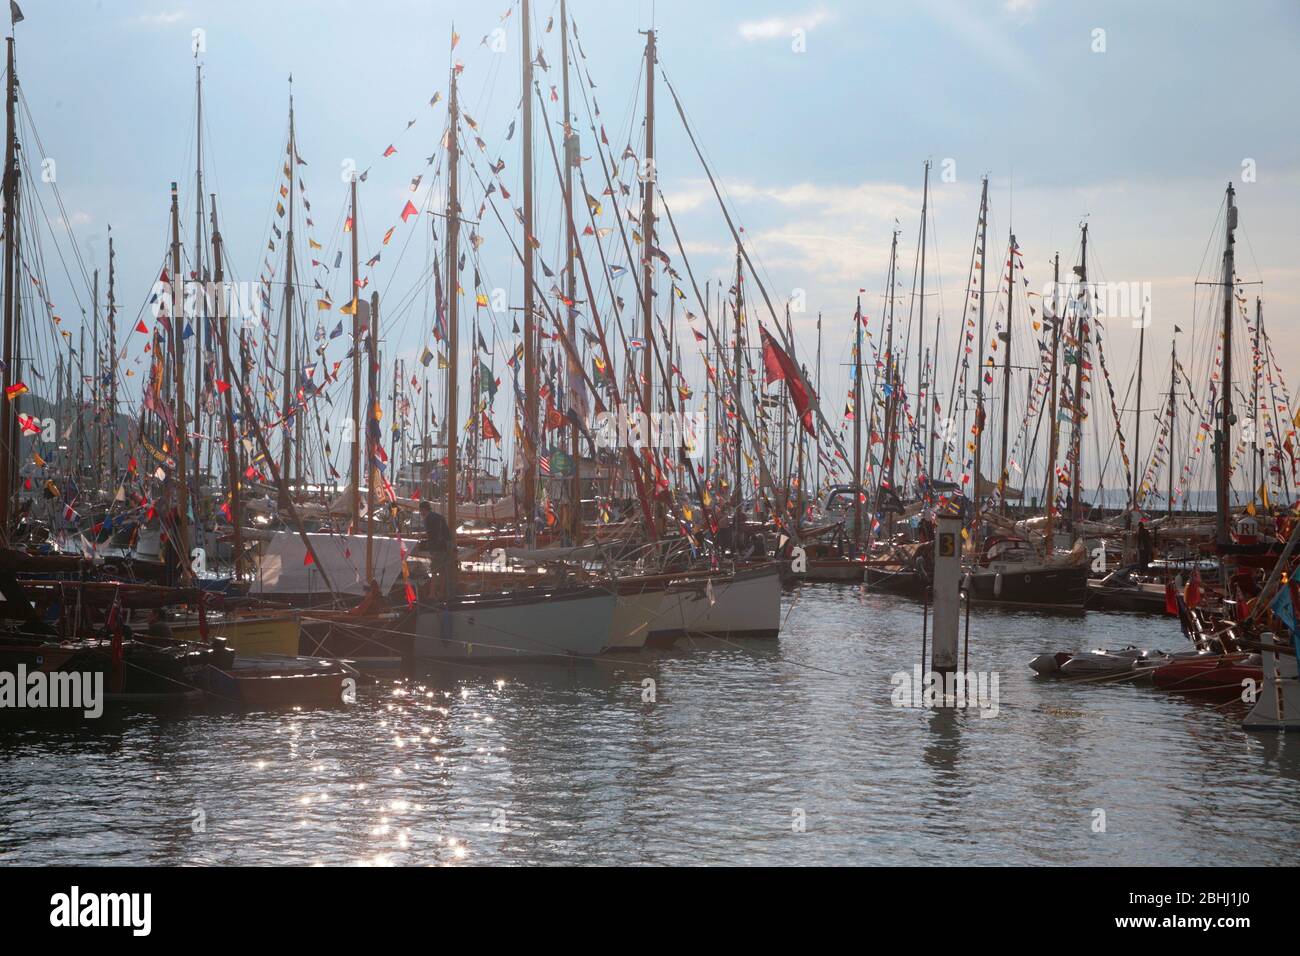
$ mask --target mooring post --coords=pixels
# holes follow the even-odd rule
[[[943,679],[956,672],[958,659],[958,641],[960,614],[961,551],[960,543],[961,523],[959,518],[947,515],[938,517],[934,554],[933,595],[934,604],[931,670]]]

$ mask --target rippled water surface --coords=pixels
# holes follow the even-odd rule
[[[437,863],[1142,864],[1294,863],[1300,853],[1300,735],[1248,734],[1239,729],[1240,713],[1127,684],[1068,684],[1037,679],[1024,663],[1039,651],[1131,644],[1172,649],[1183,642],[1172,620],[1100,613],[1069,619],[976,609],[971,628],[970,668],[999,674],[997,716],[895,708],[890,677],[920,661],[921,607],[904,599],[815,584],[785,595],[786,621],[779,641],[742,643],[703,641],[573,668],[444,668],[424,679],[377,684],[347,711],[175,717],[139,714],[101,720],[96,728],[0,726],[0,863],[274,864]]]

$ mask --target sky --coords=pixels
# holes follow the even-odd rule
[[[1048,0],[873,2],[574,1],[570,6],[613,150],[641,145],[643,29],[657,29],[660,67],[679,93],[773,300],[803,302],[792,316],[799,358],[813,364],[818,312],[824,315],[824,396],[833,422],[844,398],[855,297],[875,317],[884,295],[891,233],[900,229],[900,278],[910,287],[922,198],[923,163],[931,161],[928,313],[955,329],[962,313],[983,175],[990,180],[990,256],[1013,230],[1033,289],[1050,279],[1050,258],[1077,261],[1079,225],[1088,222],[1092,277],[1151,285],[1150,354],[1165,355],[1173,327],[1207,322],[1215,263],[1224,188],[1233,181],[1239,208],[1238,275],[1260,296],[1284,371],[1297,375],[1300,345],[1293,333],[1300,300],[1300,6],[1293,2],[1052,2]],[[302,173],[329,264],[343,242],[344,162],[371,170],[361,190],[361,254],[384,253],[370,274],[385,303],[386,355],[413,363],[429,340],[428,242],[396,215],[409,197],[424,209],[431,183],[409,192],[444,130],[451,25],[460,36],[462,107],[478,121],[488,157],[507,160],[502,182],[519,183],[519,134],[505,138],[519,101],[518,4],[416,0],[206,0],[22,0],[26,20],[17,25],[18,73],[40,140],[41,159],[53,159],[67,220],[88,268],[105,268],[108,224],[116,242],[119,300],[125,321],[145,304],[166,250],[169,182],[179,180],[184,234],[193,223],[194,29],[203,31],[206,190],[218,193],[222,232],[241,279],[254,279],[263,263],[283,157],[291,72]],[[660,78],[656,132],[659,177],[697,275],[729,283],[735,247]],[[542,257],[556,261],[562,218],[541,125],[537,130],[538,228]],[[480,255],[486,280],[518,305],[522,280],[500,225],[487,221]],[[1135,367],[1137,333],[1127,321],[1107,329],[1113,372],[1122,389]],[[541,32],[559,5],[541,0],[533,10],[534,33],[551,64],[542,88],[558,82],[558,34]],[[90,296],[48,264],[52,298],[71,319]],[[509,314],[481,320],[508,342]],[[497,27],[504,31],[504,51],[479,43]],[[585,109],[579,111],[584,156],[592,153]],[[1169,375],[1151,359],[1150,388]],[[685,335],[688,374],[701,368]],[[659,243],[679,258],[663,223]],[[380,241],[391,225],[399,226],[390,247]]]

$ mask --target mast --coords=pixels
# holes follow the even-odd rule
[[[894,319],[894,292],[896,277],[898,229],[894,229],[891,238],[890,262],[887,277],[887,299],[885,379],[888,391],[885,403],[884,432],[882,450],[882,473],[877,485],[875,514],[880,514],[884,489],[888,487],[892,494],[894,486],[894,456],[896,449],[894,423],[897,410],[899,381],[898,366],[893,347]],[[892,537],[893,527],[893,513],[891,509],[886,533]],[[855,408],[855,418],[858,413]]]
[[[1176,338],[1171,338],[1171,370],[1168,400],[1169,438],[1169,445],[1167,479],[1167,500],[1166,517],[1172,517],[1173,509],[1173,496],[1175,451],[1176,435],[1175,428],[1176,420],[1175,389],[1177,376]]]
[[[361,443],[368,431],[361,418],[360,397],[360,354],[361,350],[360,335],[358,234],[357,205],[357,174],[354,170],[351,177],[350,188],[351,257],[351,293],[348,307],[352,314],[352,411],[351,420],[353,427],[349,480],[350,489],[351,516],[354,526],[360,515],[360,453]]]
[[[925,284],[928,214],[928,180],[930,161],[926,160],[924,165],[923,195],[920,259],[920,291],[918,321],[918,359],[922,362],[918,367],[918,387],[922,376],[927,371],[927,363],[921,357],[924,341],[925,303]],[[930,387],[923,392],[918,388],[917,424],[919,428],[931,422],[933,402],[930,392],[933,386],[932,376],[927,376],[926,384]],[[933,430],[932,422],[925,430],[927,447],[925,492],[923,498],[928,503],[932,501],[931,486],[933,463]]]
[[[984,376],[985,310],[987,259],[987,233],[988,177],[984,176],[982,186],[979,220],[979,241],[978,245],[979,265],[978,352],[979,366],[976,395],[974,467],[974,490],[973,529],[972,541],[978,550],[978,541],[982,496],[980,485],[982,478],[982,447],[986,416],[984,408]]]
[[[1257,295],[1256,302],[1256,316],[1254,334],[1252,381],[1252,418],[1256,420],[1255,429],[1255,452],[1252,456],[1253,470],[1252,486],[1257,492],[1261,487],[1261,475],[1264,482],[1268,480],[1267,472],[1263,465],[1265,456],[1264,445],[1258,441],[1259,413],[1260,409],[1259,394],[1259,376],[1261,364],[1262,299]]]
[[[822,314],[819,310],[817,321],[817,341],[816,364],[816,386],[818,396],[822,395]],[[821,481],[821,457],[819,453],[815,468],[816,477],[815,482],[816,489],[820,493]]]
[[[226,301],[224,294],[218,294],[217,299],[216,331],[222,346],[222,378],[228,384],[222,395],[228,492],[230,496],[230,517],[233,535],[234,574],[237,581],[240,576],[243,552],[241,499],[240,495],[241,473],[239,465],[239,444],[234,422],[234,409],[231,391],[235,377],[232,372],[229,350],[229,317],[225,309]],[[223,246],[218,224],[215,194],[210,196],[210,215],[214,285],[221,290],[224,281]]]
[[[862,461],[861,438],[862,397],[861,368],[862,326],[861,295],[857,299],[854,317],[855,333],[854,341],[853,384],[854,425],[853,444],[854,519],[853,534],[854,553],[856,554],[862,539],[862,514],[861,465]]]
[[[1216,541],[1222,547],[1230,542],[1228,524],[1229,506],[1230,444],[1235,417],[1232,411],[1232,316],[1235,282],[1235,232],[1237,213],[1234,203],[1235,193],[1233,185],[1229,183],[1226,196],[1225,241],[1223,283],[1224,294],[1222,331],[1223,351],[1222,410],[1218,422],[1216,449]]]
[[[572,113],[570,104],[569,59],[567,0],[561,0],[560,7],[561,35],[561,55],[564,120],[564,194],[566,229],[566,297],[570,303],[576,302],[577,280],[574,265],[577,236],[573,211],[573,169],[581,161],[579,139],[571,124]],[[569,531],[574,545],[579,545],[582,532],[582,490],[578,428],[570,427],[570,450],[573,470],[570,489],[571,510]],[[577,388],[582,388],[580,371],[570,359],[568,363],[567,376],[570,387],[570,408]],[[568,333],[570,341],[576,343],[576,318],[574,306],[570,305],[568,313]],[[479,393],[475,391],[476,402]]]
[[[447,143],[448,183],[446,216],[447,224],[445,264],[447,269],[448,319],[447,331],[449,360],[446,378],[446,411],[443,419],[447,434],[447,459],[445,516],[451,538],[450,555],[445,572],[444,596],[450,601],[456,594],[457,553],[455,539],[457,523],[457,493],[458,365],[458,342],[459,291],[457,274],[459,226],[458,171],[459,156],[458,123],[458,89],[456,71],[452,68],[448,106],[449,130]],[[529,100],[529,89],[525,86],[524,99]]]
[[[1080,294],[1076,299],[1076,337],[1075,380],[1073,389],[1071,487],[1071,528],[1082,518],[1081,487],[1081,468],[1082,446],[1081,426],[1083,415],[1083,368],[1086,352],[1088,307],[1084,303],[1090,303],[1090,296],[1087,284],[1087,245],[1088,225],[1085,221],[1081,228],[1081,264],[1076,270],[1080,280]]]
[[[735,341],[733,347],[733,388],[736,418],[736,425],[734,429],[735,443],[735,487],[733,491],[735,499],[735,509],[738,514],[742,504],[742,448],[740,422],[741,407],[743,399],[742,382],[743,291],[742,252],[738,242],[736,261],[736,290],[734,316]]]
[[[109,251],[108,304],[109,359],[107,366],[110,371],[108,419],[109,429],[108,438],[109,472],[116,484],[117,479],[116,454],[116,400],[117,378],[116,370],[115,301],[115,253],[113,239],[110,232],[108,243]]]
[[[286,488],[291,488],[294,478],[293,469],[294,461],[293,450],[295,433],[301,428],[298,416],[290,414],[295,360],[293,337],[294,275],[294,248],[296,152],[293,89],[290,76],[289,115],[289,134],[286,167],[289,171],[287,204],[288,220],[285,241],[285,281],[284,310],[281,336],[283,344],[282,389],[281,414],[284,422],[281,431],[281,470]],[[357,223],[353,218],[353,242],[356,243]],[[358,295],[355,285],[353,295]],[[301,474],[297,478],[301,485]]]
[[[186,454],[187,426],[184,380],[185,369],[183,341],[179,324],[184,317],[184,297],[181,267],[181,250],[179,228],[179,210],[177,185],[174,181],[171,185],[172,273],[172,305],[169,325],[173,357],[173,388],[176,444],[173,454],[176,463],[175,472],[177,498],[176,507],[176,534],[183,581],[192,578],[188,532],[188,516],[189,498]]]
[[[4,174],[4,256],[3,267],[4,295],[3,368],[0,372],[0,382],[6,390],[15,383],[14,345],[18,320],[16,278],[16,240],[19,178],[16,115],[17,86],[14,37],[7,37],[7,90],[6,105],[7,129]],[[0,538],[8,539],[11,497],[17,472],[18,442],[16,409],[11,408],[4,416],[0,431],[3,441],[3,460],[0,464]]]
[[[92,346],[94,353],[94,362],[92,363],[91,404],[94,409],[94,423],[95,471],[99,485],[103,488],[103,444],[102,411],[99,400],[99,302],[99,269],[95,268],[93,275],[92,306]],[[82,335],[81,356],[84,370],[85,355],[84,350],[84,325]],[[79,451],[84,440],[79,435],[78,444]]]
[[[641,176],[642,206],[640,223],[642,238],[641,261],[642,265],[641,302],[643,334],[645,344],[642,356],[642,390],[647,417],[654,414],[654,387],[652,355],[656,340],[653,325],[653,266],[654,208],[653,199],[656,176],[654,152],[655,119],[654,115],[655,67],[655,32],[653,28],[646,31],[645,66],[646,76],[645,99],[645,158]],[[655,457],[648,434],[645,452],[647,463]]]
[[[521,0],[522,111],[523,211],[524,239],[522,244],[524,295],[524,367],[525,371],[523,428],[525,457],[522,507],[526,544],[531,545],[535,538],[535,515],[537,472],[538,371],[537,366],[533,249],[534,229],[532,97],[533,82],[533,64],[531,52],[530,1]],[[449,445],[452,425],[448,423]]]
[[[1052,350],[1049,383],[1050,395],[1049,410],[1049,447],[1046,471],[1046,480],[1044,502],[1046,513],[1046,522],[1044,534],[1045,557],[1051,558],[1053,551],[1053,529],[1055,514],[1056,486],[1055,465],[1059,450],[1058,391],[1059,344],[1062,321],[1060,314],[1059,275],[1060,255],[1059,250],[1054,256],[1052,310]]]
[[[375,453],[377,449],[382,450],[382,434],[379,429],[377,412],[381,411],[378,394],[378,384],[379,352],[377,339],[379,328],[379,301],[378,292],[374,291],[371,296],[368,320],[367,348],[368,378],[366,416],[367,453],[366,458],[367,488],[366,555],[366,584],[374,580],[374,557],[373,552],[375,493]]]
[[[1134,464],[1139,460],[1137,456],[1141,454],[1141,426],[1143,410],[1142,405],[1142,387],[1144,356],[1144,347],[1146,320],[1144,308],[1142,315],[1139,330],[1139,347],[1136,386],[1136,398],[1134,452]],[[1133,473],[1132,508],[1137,509],[1139,505],[1139,484],[1142,477],[1135,466]]]
[[[195,55],[196,85],[196,176],[194,254],[194,275],[196,281],[203,282],[203,254],[202,233],[203,211],[203,178],[202,169],[203,143],[201,66],[198,61],[198,50],[196,46]],[[195,298],[196,312],[194,319],[195,358],[194,403],[193,408],[196,432],[202,432],[200,420],[204,388],[203,361],[203,332],[207,316],[198,314],[198,310],[206,311],[207,293]],[[196,492],[201,489],[200,472],[201,446],[196,440],[193,444],[193,465]],[[183,335],[178,341],[178,348],[184,349]]]
[[[1008,511],[1006,489],[1008,474],[1008,449],[1010,413],[1011,385],[1012,319],[1016,241],[1013,233],[1009,232],[1008,255],[1008,278],[1006,312],[1006,327],[1004,335],[1006,346],[1004,360],[1001,445],[1001,463],[999,483],[999,507],[1002,514],[1006,515]]]

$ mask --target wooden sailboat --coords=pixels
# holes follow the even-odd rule
[[[599,654],[609,642],[615,604],[614,589],[603,586],[530,587],[492,594],[462,594],[457,586],[458,561],[454,557],[446,563],[445,584],[439,601],[421,604],[409,618],[415,657],[421,661],[474,659],[546,660]],[[460,213],[458,189],[459,129],[458,70],[450,70],[447,152],[448,192],[446,214],[449,373],[447,379],[447,480],[445,514],[455,540],[457,499],[456,371],[459,361],[457,342],[458,312],[458,252]],[[523,211],[525,240],[522,244],[525,278],[525,383],[535,383],[537,374],[534,336],[532,254],[532,71],[530,3],[523,0],[521,7],[522,89],[524,170]],[[527,544],[534,542],[533,521],[537,447],[536,389],[525,384],[528,400],[523,430],[530,440],[524,479],[523,514]]]

